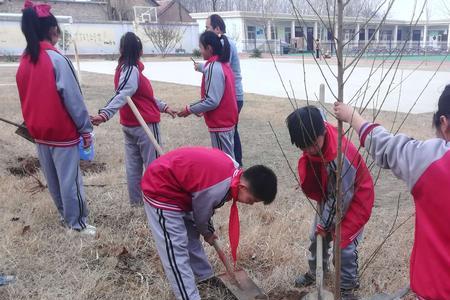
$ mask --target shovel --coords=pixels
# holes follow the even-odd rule
[[[327,290],[323,289],[323,252],[322,254],[323,248],[323,238],[320,234],[316,234],[316,291],[307,294],[302,300],[334,300],[334,294]],[[322,208],[319,202],[317,205],[317,210],[320,218]]]
[[[213,246],[218,254],[225,267],[227,272],[217,276],[229,291],[239,300],[248,300],[269,299],[264,293],[249,277],[245,271],[241,269],[234,271],[221,246],[217,238],[214,242]],[[130,97],[127,97],[127,102],[141,126],[143,128],[159,155],[163,155],[164,153],[154,136],[148,127],[134,103]]]
[[[34,139],[31,136],[28,130],[25,125],[25,123],[20,124],[7,120],[3,118],[0,118],[0,121],[2,121],[9,124],[17,127],[16,131],[14,132],[18,135],[24,138],[33,143],[35,143]]]
[[[239,300],[247,300],[268,299],[268,296],[264,294],[263,290],[258,287],[251,279],[246,272],[242,269],[234,270],[222,249],[220,242],[216,239],[213,245],[220,259],[226,268],[226,272],[217,276],[229,291]]]

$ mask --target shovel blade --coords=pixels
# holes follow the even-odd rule
[[[15,132],[18,135],[24,138],[33,143],[35,143],[34,139],[31,136],[28,130],[23,123],[22,125],[17,128]]]
[[[264,294],[263,290],[258,287],[250,278],[247,273],[243,270],[239,270],[234,272],[235,279],[227,273],[221,274],[217,276],[231,293],[239,300],[249,300],[268,299],[267,295]]]

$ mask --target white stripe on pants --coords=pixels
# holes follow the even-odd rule
[[[122,129],[124,133],[125,141],[125,160],[129,198],[131,204],[142,204],[143,202],[142,198],[141,183],[142,175],[145,168],[154,160],[158,157],[156,150],[142,127],[131,127],[123,126]],[[159,123],[147,123],[148,127],[153,134],[161,146],[161,142],[159,130]]]
[[[235,129],[232,129],[234,130],[219,132],[210,132],[210,136],[213,149],[214,148],[216,148],[221,150],[229,155],[234,159],[235,158],[234,151],[234,137]]]
[[[64,219],[66,225],[73,229],[85,229],[88,212],[85,200],[82,179],[79,164],[79,154],[78,145],[70,147],[54,147],[40,144],[36,144],[42,171],[46,179],[50,194],[60,214]]]
[[[192,213],[163,210],[154,208],[145,202],[144,206],[147,216],[149,225],[163,266],[167,277],[171,285],[176,298],[180,300],[199,300],[200,296],[196,284],[196,279],[199,281],[213,276],[213,271],[209,263],[200,240],[200,236],[194,224]]]

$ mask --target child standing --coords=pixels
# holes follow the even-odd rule
[[[338,134],[336,128],[323,120],[320,110],[313,106],[306,106],[295,111],[289,115],[286,121],[292,143],[303,151],[298,163],[298,171],[303,192],[310,198],[319,202],[322,208],[322,213],[319,218],[315,217],[310,237],[311,243],[309,249],[310,253],[309,262],[309,271],[296,279],[295,284],[299,288],[315,283],[316,255],[316,234],[324,236],[323,261],[324,270],[327,270],[330,244],[333,239],[333,235],[335,224],[336,198],[335,194],[336,188],[337,153]],[[353,144],[343,137],[342,141],[343,157],[342,180],[343,200],[343,210],[344,214],[341,224],[341,258],[342,262],[341,275],[342,299],[355,299],[354,290],[359,288],[358,271],[358,254],[357,247],[360,241],[364,226],[370,217],[374,201],[374,189],[371,175],[362,158]]]
[[[85,147],[90,147],[92,126],[75,73],[74,69],[69,59],[64,56],[54,47],[60,37],[60,31],[57,20],[50,12],[51,7],[47,4],[35,4],[28,0],[24,5],[21,23],[21,28],[27,43],[25,51],[21,58],[16,77],[23,117],[27,127],[36,144],[40,163],[51,195],[65,225],[74,230],[90,235],[95,235],[95,227],[86,223],[88,212],[85,199],[79,163],[80,157],[78,147],[81,135]]]
[[[131,32],[128,32],[122,36],[120,43],[120,51],[121,55],[119,61],[115,74],[114,81],[116,92],[115,96],[108,102],[106,106],[99,110],[99,114],[91,118],[93,124],[98,125],[109,120],[120,110],[120,120],[125,138],[125,157],[127,180],[130,202],[131,206],[138,206],[143,205],[140,183],[142,178],[143,171],[158,155],[154,147],[137,120],[127,102],[127,97],[130,97],[138,109],[150,129],[159,143],[161,143],[159,126],[160,118],[160,112],[165,112],[175,118],[176,112],[170,109],[168,105],[154,96],[150,80],[143,75],[144,66],[140,59],[142,55],[142,43],[138,36]]]
[[[433,118],[433,126],[436,131],[436,137],[422,142],[401,134],[393,135],[380,125],[371,123],[365,120],[351,107],[342,103],[335,103],[334,110],[337,118],[350,124],[359,134],[361,143],[379,167],[391,169],[395,176],[405,181],[414,199],[415,209],[415,226],[414,243],[410,260],[410,284],[412,291],[417,294],[417,299],[437,300],[450,299],[450,236],[449,224],[450,214],[450,170],[450,85],[447,85],[439,98],[438,109]]]
[[[236,45],[234,41],[228,39],[230,46],[230,59],[229,61],[231,69],[232,69],[235,81],[235,89],[238,111],[238,115],[243,107],[244,100],[244,96],[242,84],[242,78],[241,73],[240,62]],[[217,14],[211,14],[207,19],[205,28],[207,31],[211,31],[215,33],[219,36],[226,34],[226,26],[224,20]],[[234,138],[234,151],[235,159],[242,167],[242,148],[239,134],[238,129],[238,124],[236,124]],[[202,72],[204,71],[204,63],[195,63],[194,66],[195,70]]]
[[[239,235],[239,229],[236,201],[251,205],[257,202],[269,204],[274,200],[277,190],[277,180],[275,174],[265,166],[258,165],[242,171],[237,163],[228,155],[216,149],[200,147],[187,147],[174,150],[160,157],[153,162],[146,171],[142,181],[146,212],[149,223],[163,267],[177,299],[184,299],[196,300],[201,299],[195,283],[213,277],[213,271],[209,263],[200,240],[200,234],[204,236],[205,241],[212,245],[217,237],[211,219],[215,209],[223,206],[225,202],[233,200],[230,217],[230,240],[233,256],[235,257]]]
[[[230,56],[230,46],[227,37],[224,35],[219,36],[210,31],[205,31],[200,37],[200,50],[204,59],[207,60],[204,67],[201,89],[201,100],[192,104],[186,106],[184,110],[177,114],[181,117],[186,117],[192,113],[199,115],[204,114],[204,118],[209,130],[212,144],[212,147],[220,149],[234,158],[234,137],[235,127],[238,121],[238,111],[236,99],[234,78],[233,73],[228,63]]]

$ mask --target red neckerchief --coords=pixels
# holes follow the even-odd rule
[[[326,122],[325,123],[326,130],[324,144],[321,150],[323,152],[318,156],[314,156],[304,153],[300,159],[298,165],[298,170],[302,189],[307,196],[317,201],[321,201],[324,197],[326,192],[327,180],[328,175],[326,165],[337,158],[337,139],[338,135],[337,128]]]
[[[60,53],[58,49],[53,46],[49,41],[43,40],[44,41],[40,41],[40,48],[44,50],[52,50],[57,52]]]
[[[231,206],[230,212],[229,225],[229,237],[231,252],[234,264],[236,268],[237,253],[237,249],[239,244],[240,230],[239,217],[238,213],[237,202],[239,191],[239,185],[241,176],[243,171],[241,169],[237,169],[234,173],[232,179],[230,188],[231,196],[233,202]]]
[[[137,62],[137,67],[140,73],[145,69],[145,65],[139,60]],[[119,70],[123,67],[124,63],[123,60],[120,60],[118,66],[117,65],[117,70]]]
[[[145,66],[141,61],[138,61],[137,64],[138,70],[141,72],[144,70]]]

